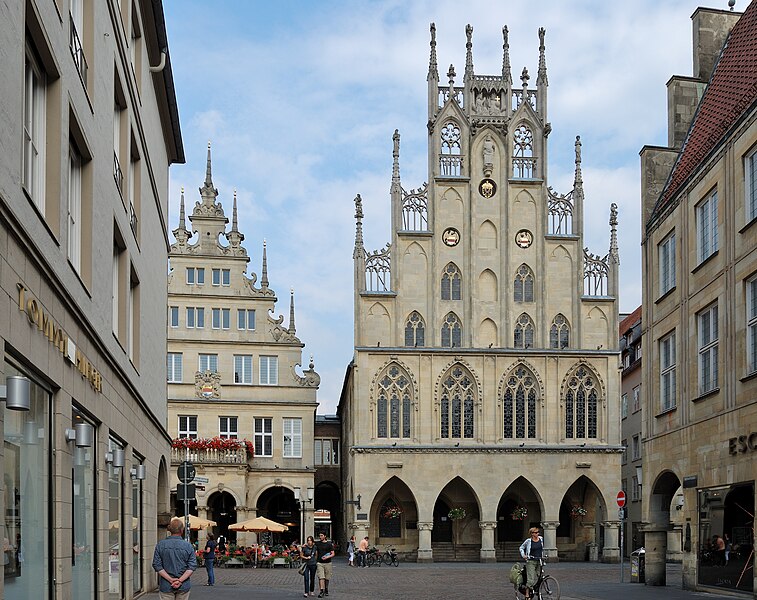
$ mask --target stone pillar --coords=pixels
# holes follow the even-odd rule
[[[198,548],[204,548],[205,544],[207,540],[207,530],[202,528],[197,530],[197,536]],[[198,506],[198,516],[202,519],[207,519],[208,517],[209,508],[206,506]]]
[[[496,528],[496,522],[492,521],[480,521],[479,526],[481,530],[481,538],[480,561],[482,563],[496,563],[496,551],[494,545],[494,532]]]
[[[314,535],[314,508],[312,503],[304,503],[300,506],[303,513],[303,530],[301,533],[301,538],[300,543],[304,544],[308,535]]]
[[[605,544],[602,550],[602,562],[609,563],[619,563],[620,559],[619,536],[619,529],[621,525],[621,521],[606,521],[601,524],[604,526],[604,542]]]
[[[417,560],[418,563],[433,563],[433,553],[431,545],[431,534],[433,527],[433,522],[418,522],[417,526],[419,534],[419,544]]]
[[[236,506],[236,522],[240,523],[254,517],[254,509],[250,509],[246,507]],[[244,532],[238,531],[236,536],[237,538],[238,545],[251,546],[253,545],[255,538],[255,534],[251,532]]]
[[[681,542],[682,538],[683,525],[679,523],[674,525],[672,530],[668,532],[667,539],[667,554],[666,558],[667,562],[676,563],[682,563],[683,555]]]
[[[653,526],[644,529],[645,537],[645,573],[646,585],[655,586],[666,586],[666,564],[667,540],[668,532],[667,528],[662,528]]]
[[[544,534],[543,536],[544,540],[544,550],[545,556],[551,563],[555,563],[559,562],[558,551],[556,544],[556,530],[559,525],[559,521],[545,521],[541,523]]]

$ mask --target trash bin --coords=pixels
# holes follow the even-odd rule
[[[595,543],[588,543],[589,557],[589,562],[599,562],[599,545]]]
[[[645,548],[640,548],[631,553],[631,583],[645,583]]]

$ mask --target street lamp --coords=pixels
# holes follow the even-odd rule
[[[294,486],[294,497],[298,504],[300,511],[300,531],[301,543],[304,543],[304,509],[305,503],[312,503],[314,496],[314,488],[310,486],[306,490],[307,498],[301,498],[301,488],[298,486]]]

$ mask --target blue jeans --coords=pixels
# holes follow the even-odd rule
[[[308,564],[304,573],[304,589],[305,593],[314,592],[315,586],[316,576],[316,572],[317,564]]]
[[[206,558],[204,562],[205,567],[207,571],[208,579],[208,585],[214,585],[215,581],[214,572],[214,558]]]

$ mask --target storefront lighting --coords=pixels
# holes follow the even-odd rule
[[[106,453],[106,463],[111,465],[116,468],[124,467],[125,461],[125,451],[121,448],[117,448],[113,450]]]
[[[146,476],[146,468],[144,464],[139,464],[132,467],[130,473],[132,479],[140,480],[144,480]]]
[[[75,445],[80,448],[91,447],[93,443],[93,436],[94,428],[90,423],[76,423],[73,429],[66,429],[65,433],[67,441],[75,441]]]
[[[26,411],[30,411],[31,380],[26,377],[13,375],[6,377],[6,385],[0,385],[0,399],[6,400],[6,407],[11,410]]]

